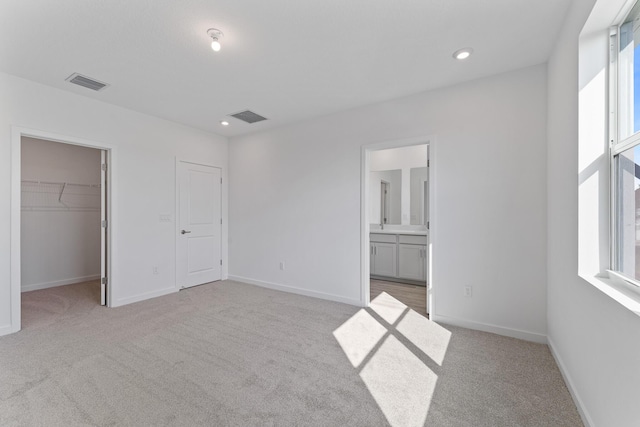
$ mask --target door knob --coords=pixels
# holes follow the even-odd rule
[[[189,233],[191,233],[191,231],[183,230],[181,230],[181,234],[184,234],[182,235]]]

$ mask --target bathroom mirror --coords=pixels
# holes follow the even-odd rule
[[[401,205],[402,183],[402,169],[391,170],[377,171],[370,172],[370,222],[375,224],[394,225],[401,225]]]
[[[428,168],[425,167],[410,168],[410,225],[425,225],[426,221],[425,220],[428,210],[427,211],[428,195]]]

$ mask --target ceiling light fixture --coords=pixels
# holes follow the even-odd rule
[[[465,47],[465,48],[457,50],[453,53],[453,57],[461,61],[470,57],[474,50],[469,47]]]
[[[223,126],[228,126],[229,124],[229,122],[225,120],[224,120],[219,123]]]
[[[461,60],[467,59],[473,53],[473,49],[471,48],[464,48],[458,50],[453,53],[453,57],[456,59]]]
[[[215,28],[211,28],[207,30],[207,33],[212,39],[211,47],[213,51],[217,52],[221,50],[221,45],[219,39],[220,39],[224,36],[222,32],[222,31],[219,30]]]

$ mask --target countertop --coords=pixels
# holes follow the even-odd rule
[[[383,230],[370,230],[370,234],[384,234],[407,235],[411,235],[426,236],[427,234],[427,230],[399,230],[389,229],[385,229]]]

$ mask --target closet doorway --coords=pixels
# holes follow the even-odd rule
[[[85,311],[109,303],[109,221],[108,217],[109,197],[109,150],[74,142],[21,133],[18,140],[14,135],[12,184],[14,191],[12,202],[16,203],[16,193],[19,194],[18,208],[12,208],[12,231],[19,230],[18,238],[12,241],[12,308],[17,307],[17,319],[12,317],[14,330],[20,330],[23,321],[25,326],[51,321],[81,310]]]

